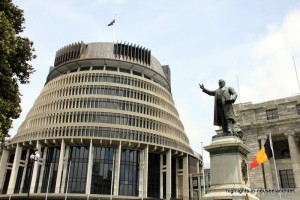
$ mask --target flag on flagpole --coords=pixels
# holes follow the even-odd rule
[[[253,160],[251,164],[250,169],[252,169],[257,166],[269,160],[273,155],[270,143],[270,141],[269,136],[264,145]]]
[[[111,21],[108,25],[108,26],[112,26],[115,22],[115,19]]]

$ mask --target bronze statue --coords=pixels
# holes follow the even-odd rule
[[[218,85],[219,83],[219,88],[217,89],[212,91],[205,88],[203,84],[199,84],[199,85],[203,92],[209,95],[214,96],[215,96],[214,115],[214,125],[222,126],[223,134],[230,134],[236,132],[235,130],[234,132],[234,124],[236,123],[233,108],[233,104],[238,96],[235,90],[231,87],[226,87],[225,85],[225,81],[222,79],[220,79]]]

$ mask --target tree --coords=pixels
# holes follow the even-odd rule
[[[12,121],[20,116],[21,110],[20,100],[19,84],[25,84],[29,83],[29,76],[35,71],[32,65],[28,62],[35,58],[33,44],[29,39],[20,35],[24,28],[23,24],[25,21],[22,10],[13,4],[11,0],[1,0],[0,3],[0,139],[1,147],[4,143],[5,137],[9,137],[8,133],[10,128],[12,127]]]

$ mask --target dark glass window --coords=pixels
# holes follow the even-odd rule
[[[163,172],[163,198],[166,199],[166,172]]]
[[[281,188],[295,188],[295,182],[293,172],[293,170],[291,169],[287,170],[279,170],[280,177],[281,181]]]
[[[13,163],[15,154],[10,154],[8,159],[8,163]]]
[[[19,159],[23,160],[26,160],[27,150],[23,150],[21,154],[21,158]]]
[[[150,80],[152,79],[148,76],[144,75],[145,78]]]
[[[93,169],[92,173],[91,190],[91,194],[110,194],[111,192],[111,186],[113,170],[113,161],[114,149],[112,148],[106,148],[96,147],[94,148]]]
[[[88,67],[84,67],[80,68],[80,71],[89,71],[90,70],[90,66],[86,66]]]
[[[119,70],[121,71],[119,72],[130,73],[130,69],[128,69],[120,68]]]
[[[8,193],[7,192],[9,182],[11,174],[11,169],[7,169],[5,176],[4,182],[3,186],[2,191],[1,193],[4,194]]]
[[[178,160],[178,169],[183,169],[183,160],[184,159],[180,158]]]
[[[281,140],[277,141],[273,141],[273,145],[275,157],[277,159],[285,159],[290,158],[290,155],[288,141],[286,140]]]
[[[22,179],[23,171],[24,171],[24,167],[21,167],[20,165],[17,176],[16,181],[14,192],[15,193],[19,193]]]
[[[176,159],[174,158],[172,158],[171,163],[171,197],[176,199],[176,192],[177,194],[176,187],[177,189],[176,184],[176,176],[177,178],[176,169]]]
[[[138,177],[139,169],[139,151],[129,150],[124,149],[123,151],[122,149],[120,168],[119,190],[119,195],[130,196],[138,196],[139,176]]]
[[[279,118],[278,114],[278,110],[276,109],[270,109],[272,110],[268,110],[266,111],[267,119],[267,120],[278,119]]]
[[[104,68],[104,66],[94,66],[93,65],[92,70],[103,70]]]
[[[149,153],[148,160],[148,197],[159,198],[160,196],[160,154],[157,154]]]
[[[196,174],[197,172],[197,159],[193,157],[189,156],[189,174]]]
[[[59,160],[60,152],[60,148],[58,147],[49,147],[47,151],[46,161],[44,170],[44,174],[43,178],[41,191],[42,193],[46,193],[48,191],[49,193],[53,193],[55,192],[55,188],[57,175]]]
[[[134,71],[133,70],[133,74],[138,76],[142,76],[142,74],[140,72]]]
[[[68,183],[68,193],[85,193],[86,182],[89,152],[89,147],[70,147],[69,159],[68,164],[68,171],[66,177],[65,189],[66,188]]]
[[[296,105],[297,113],[299,116],[300,114],[300,104],[298,104]]]
[[[30,155],[34,153],[33,149],[30,149],[29,151],[29,155],[27,159],[28,160],[27,163],[28,163],[26,169],[24,182],[22,190],[23,194],[24,193],[28,192],[30,184],[31,184],[32,170],[33,170],[34,160],[33,162],[30,158]]]
[[[77,68],[75,69],[70,70],[70,73],[75,72],[77,72],[78,69]]]
[[[107,66],[106,69],[108,71],[117,71],[117,68],[115,67]]]

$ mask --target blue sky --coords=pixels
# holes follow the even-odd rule
[[[32,75],[30,84],[21,86],[23,112],[21,118],[14,121],[14,127],[10,133],[14,135],[42,89],[49,71],[49,67],[53,65],[56,51],[64,46],[77,41],[90,42],[112,42],[114,38],[114,28],[116,35],[116,40],[137,44],[150,49],[152,53],[163,65],[168,64],[171,69],[172,95],[193,149],[201,153],[201,141],[204,146],[208,145],[217,128],[213,124],[213,98],[202,93],[197,84],[202,83],[209,89],[217,89],[217,81],[221,78],[226,80],[227,85],[234,87],[239,93],[239,99],[243,102],[251,102],[256,103],[291,96],[299,92],[293,60],[293,56],[298,70],[300,66],[300,0],[294,0],[225,0],[190,0],[186,1],[172,0],[88,0],[84,1],[72,0],[61,1],[57,0],[13,0],[14,3],[24,10],[26,19],[24,35],[29,37],[34,42],[37,58],[32,63],[37,71]],[[106,26],[114,17],[117,13],[115,27]],[[210,161],[208,153],[204,152],[205,163]],[[237,83],[239,79],[239,88]]]

